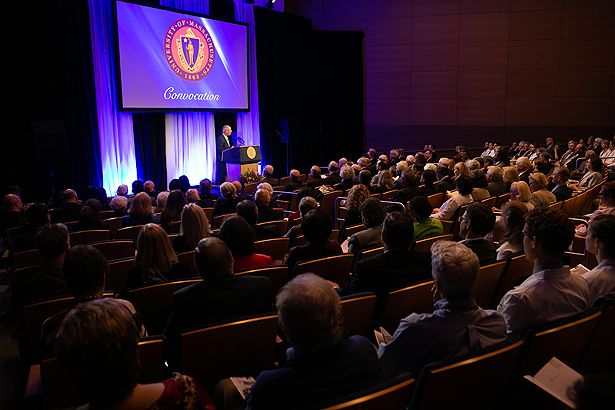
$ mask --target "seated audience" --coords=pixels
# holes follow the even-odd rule
[[[120,184],[117,189],[116,191],[116,195],[119,196],[127,197],[128,195],[128,186],[125,184]]]
[[[173,239],[173,248],[176,253],[180,253],[184,252],[193,251],[201,239],[208,237],[212,235],[209,222],[203,209],[195,203],[185,205],[182,211],[180,229],[179,235]]]
[[[452,220],[455,216],[458,209],[464,205],[473,202],[471,195],[472,189],[472,183],[469,177],[463,176],[458,178],[455,182],[457,189],[457,191],[451,193],[449,199],[443,203],[440,208],[434,210],[435,213],[431,215],[432,218],[446,220]]]
[[[444,192],[442,186],[436,186],[435,184],[437,181],[436,170],[425,169],[421,175],[420,182],[424,185],[419,187],[419,195],[426,197],[439,193]]]
[[[289,266],[289,277],[293,277],[293,272],[297,263],[300,262],[341,254],[342,250],[339,244],[335,241],[328,239],[331,235],[332,229],[331,219],[327,213],[319,208],[310,211],[303,217],[301,226],[302,232],[308,244],[292,247],[284,263]]]
[[[278,186],[279,184],[279,180],[273,177],[274,171],[274,169],[272,165],[267,165],[263,168],[262,173],[263,179],[260,181],[268,183],[273,186]]]
[[[337,162],[333,161],[329,162],[328,171],[326,178],[324,180],[324,185],[333,186],[341,182],[342,180],[341,176],[339,174],[339,168]]]
[[[122,196],[116,196],[111,199],[110,203],[110,207],[114,212],[114,216],[117,217],[122,217],[126,214],[128,207],[128,200],[126,197]]]
[[[503,179],[503,169],[498,166],[488,166],[486,175],[487,183],[487,189],[491,196],[498,196],[503,194],[508,191],[506,184]]]
[[[304,218],[307,213],[313,209],[316,209],[319,205],[317,201],[312,197],[306,196],[301,199],[298,206],[299,212],[299,217]],[[301,223],[290,228],[284,237],[289,238],[289,248],[292,248],[298,235],[302,235]],[[291,219],[289,218],[289,224]]]
[[[287,409],[308,406],[335,399],[378,383],[382,380],[381,374],[374,348],[369,340],[361,336],[344,336],[343,319],[339,297],[326,281],[311,273],[299,276],[287,284],[278,295],[276,304],[278,311],[280,326],[291,346],[286,353],[286,362],[275,369],[261,371],[247,399],[246,409]]]
[[[198,205],[204,208],[209,207],[214,207],[214,201],[218,198],[218,194],[211,193],[212,185],[212,181],[206,178],[201,180],[199,184],[199,188],[200,192],[199,193],[200,201],[197,202]]]
[[[186,194],[187,190],[191,188],[191,183],[190,185],[189,178],[185,175],[181,175],[178,179],[180,184],[180,188],[179,188],[182,192],[182,193]]]
[[[139,225],[144,225],[150,223],[155,223],[154,215],[150,197],[144,192],[139,192],[131,201],[127,214],[122,219],[122,227],[134,226]]]
[[[400,178],[400,187],[399,191],[395,194],[392,200],[395,201],[400,202],[405,205],[413,198],[421,194],[419,188],[419,180],[416,175],[413,169],[409,168],[404,170]]]
[[[268,190],[262,189],[258,189],[255,194],[255,201],[258,211],[258,223],[280,220],[284,220],[284,213],[282,209],[277,209],[272,206],[271,201],[271,194]]]
[[[355,176],[355,172],[353,168],[349,165],[345,165],[340,168],[340,177],[343,179],[338,184],[334,185],[334,189],[339,190],[350,190],[354,186],[356,182],[354,180]]]
[[[437,166],[436,170],[437,182],[433,185],[438,187],[443,191],[449,191],[454,189],[455,187],[453,180],[451,176],[451,171],[448,166],[449,165],[441,164]]]
[[[304,189],[305,185],[302,181],[301,183],[300,173],[301,172],[296,169],[292,169],[289,174],[290,178],[290,182],[284,187],[284,191],[289,192],[293,192],[297,190]]]
[[[159,383],[147,384],[139,383],[139,371],[138,330],[132,314],[121,301],[111,298],[104,298],[77,305],[65,317],[60,328],[55,346],[56,356],[60,365],[77,388],[88,399],[88,408],[102,408],[123,410],[134,409],[169,409],[202,410],[215,408],[209,396],[197,382],[189,377],[174,372],[172,377]]]
[[[381,237],[385,253],[371,258],[360,260],[353,271],[350,281],[342,291],[343,295],[370,291],[376,293],[379,297],[375,311],[375,319],[380,319],[389,290],[398,288],[430,279],[430,252],[420,252],[411,250],[413,243],[413,224],[411,219],[406,215],[396,211],[389,214],[384,219]]]
[[[77,245],[66,254],[62,269],[69,292],[75,299],[73,306],[91,300],[102,298],[105,287],[105,282],[109,269],[107,261],[103,254],[92,245]],[[45,353],[51,356],[57,333],[63,319],[72,307],[59,312],[44,321],[41,328],[42,340],[44,347]],[[133,314],[138,331],[138,337],[146,337],[147,333],[137,312],[131,302],[123,299],[117,299]]]
[[[233,269],[234,260],[230,250],[223,240],[213,237],[201,239],[195,250],[195,263],[197,270],[203,281],[183,288],[175,292],[173,296],[173,309],[163,334],[167,337],[170,347],[177,347],[178,338],[182,330],[207,326],[226,321],[236,320],[246,316],[271,312],[273,307],[271,302],[273,298],[271,281],[267,278],[262,276],[234,276]],[[178,351],[171,349],[171,355],[176,355]]]
[[[508,166],[503,168],[503,180],[506,186],[506,192],[509,192],[511,188],[513,182],[515,182],[519,181],[518,172],[516,168],[512,166]]]
[[[11,304],[14,309],[55,297],[59,295],[66,294],[68,290],[62,268],[65,256],[70,248],[69,236],[66,226],[62,224],[50,224],[42,227],[37,235],[38,248],[41,254],[42,260],[41,264],[19,272],[13,275],[11,285]]]
[[[473,291],[479,268],[479,261],[475,254],[462,244],[446,241],[438,241],[431,246],[434,301],[434,314],[421,314],[413,313],[402,319],[391,340],[386,344],[381,344],[378,351],[381,367],[386,378],[405,372],[410,372],[417,376],[425,365],[433,362],[445,360],[471,353],[479,354],[482,349],[506,340],[506,325],[501,315],[494,311],[484,310],[475,303]]]
[[[144,193],[145,192],[152,198],[156,198],[158,194],[157,190],[156,192],[154,181],[148,180],[143,184]]]
[[[136,253],[134,267],[128,273],[127,288],[135,288],[170,281],[188,278],[192,276],[190,268],[186,263],[179,262],[175,252],[172,247],[170,240],[165,231],[157,224],[149,223],[144,226],[139,234],[136,245]]]
[[[392,190],[394,182],[392,174],[389,170],[383,170],[378,173],[372,180],[372,184],[379,186],[379,192],[382,193]]]
[[[237,215],[241,216],[249,225],[252,229],[255,236],[255,240],[262,240],[280,237],[279,229],[275,226],[261,226],[257,224],[259,217],[258,208],[254,202],[247,200],[243,200],[237,204],[236,211]]]
[[[35,249],[38,247],[38,233],[43,227],[49,224],[49,213],[46,205],[39,203],[32,203],[24,212],[26,221],[27,223],[15,232],[11,242],[9,256],[11,256],[15,253]]]
[[[482,238],[490,233],[494,227],[495,223],[495,216],[489,207],[480,203],[473,203],[467,206],[465,213],[461,217],[459,232],[461,238],[464,238],[459,242],[472,250],[478,256],[480,266],[484,266],[496,262],[496,249],[492,242]]]
[[[101,206],[100,202],[96,199],[91,198],[87,200],[82,206],[80,211],[80,215],[78,223],[73,226],[72,229],[75,232],[89,230],[108,230],[109,228],[100,222],[100,214]]]
[[[238,272],[255,269],[271,265],[273,264],[273,260],[269,255],[258,254],[254,252],[255,233],[252,227],[244,218],[239,216],[232,216],[225,220],[220,229],[218,237],[226,243],[233,256],[234,262],[233,271]]]
[[[462,177],[469,177],[469,170],[467,166],[464,162],[459,162],[454,165],[453,172],[453,179],[454,183],[458,179]]]
[[[541,324],[573,315],[590,307],[589,301],[590,293],[586,280],[578,274],[571,274],[569,266],[563,266],[562,258],[572,242],[574,235],[574,226],[565,214],[559,210],[532,210],[526,217],[526,223],[523,230],[524,237],[523,244],[525,257],[534,264],[533,274],[520,285],[506,293],[500,302],[497,310],[505,317],[508,333],[521,335],[527,330]]]
[[[214,208],[213,212],[213,216],[223,215],[235,213],[236,207],[239,201],[237,195],[237,191],[235,186],[230,182],[224,182],[220,187],[221,198],[217,199]]]
[[[162,191],[157,195],[156,202],[156,206],[154,210],[157,213],[162,213],[166,207],[166,206],[170,192],[168,191]]]
[[[567,185],[570,176],[570,172],[568,168],[561,166],[557,166],[552,174],[552,183],[550,187],[551,191],[555,196],[557,202],[563,201],[572,197],[573,190]]]
[[[352,235],[348,240],[348,248],[350,253],[357,254],[364,250],[376,247],[382,246],[381,236],[382,230],[382,224],[386,215],[386,210],[379,200],[374,198],[368,198],[361,204],[360,209],[364,229]]]
[[[596,300],[605,295],[615,291],[615,215],[598,215],[589,224],[586,240],[586,250],[595,255],[598,262],[598,265],[590,271],[582,274],[588,283],[590,295],[588,303],[592,306]]]
[[[133,181],[132,186],[132,191],[133,195],[135,195],[141,192],[144,192],[144,183],[140,179],[136,179],[138,180]]]
[[[488,184],[486,177],[480,170],[472,171],[471,178],[473,186],[471,195],[473,199],[473,201],[478,202],[491,197],[491,195],[487,188]]]
[[[363,202],[371,196],[369,190],[364,184],[356,184],[348,191],[348,199],[345,204],[345,206],[348,210],[344,219],[338,240],[342,241],[346,239],[345,230],[348,227],[363,223],[362,222],[360,207]]]
[[[591,188],[595,186],[602,181],[603,163],[599,158],[593,158],[587,162],[587,170],[577,184],[571,184],[570,186],[573,190],[578,191],[584,191]]]
[[[552,192],[547,189],[548,185],[548,179],[543,173],[539,172],[533,172],[529,178],[530,182],[529,186],[531,191],[530,204],[531,202],[535,209],[544,209],[553,203],[557,202],[557,198]]]
[[[181,214],[186,203],[187,203],[185,195],[181,190],[172,190],[169,194],[166,205],[160,216],[160,224],[163,229],[168,232],[169,228],[169,224],[173,222],[177,222],[181,220]]]
[[[602,185],[599,194],[598,192],[599,202],[599,206],[597,210],[593,212],[589,219],[589,223],[590,222],[599,215],[615,215],[615,181],[611,181]],[[581,236],[585,236],[587,228],[585,224],[576,225],[575,234]]]
[[[189,188],[191,189],[188,189],[185,195],[186,203],[198,203],[200,200],[201,202],[200,197],[197,189],[193,188]]]
[[[528,211],[525,205],[517,201],[511,201],[504,204],[501,217],[505,232],[500,241],[500,245],[497,249],[497,260],[505,260],[523,253],[523,228],[525,224],[525,216]]]
[[[6,231],[7,229],[21,226],[26,223],[22,202],[20,197],[14,194],[6,194],[3,198],[3,206],[0,215],[0,237],[5,237]]]
[[[510,193],[510,201],[518,201],[524,204],[529,212],[534,209],[534,205],[530,202],[531,196],[531,192],[528,184],[522,181],[518,181],[511,184]]]
[[[531,162],[527,156],[523,156],[518,159],[515,164],[515,167],[518,173],[518,180],[524,182],[529,185],[529,176],[533,170],[533,166]]]
[[[414,224],[414,239],[415,241],[441,235],[443,234],[443,227],[440,220],[432,218],[431,215],[433,209],[427,197],[422,196],[416,196],[410,202],[410,212],[413,216],[415,221]]]
[[[81,205],[78,199],[77,194],[73,189],[67,189],[62,192],[62,205],[56,208],[51,211],[51,221],[55,223],[62,222],[68,222],[75,221],[79,220]]]

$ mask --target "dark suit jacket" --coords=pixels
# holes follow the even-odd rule
[[[471,239],[459,241],[473,251],[477,255],[479,259],[480,266],[484,266],[496,262],[497,253],[495,247],[492,242],[480,238],[478,239]]]
[[[402,249],[391,249],[380,255],[359,261],[348,284],[341,292],[344,295],[365,292],[374,292],[378,296],[374,313],[376,321],[381,317],[389,291],[416,283],[431,280],[431,253],[406,250]]]
[[[382,228],[381,224],[374,227],[362,230],[352,235],[349,240],[348,246],[351,253],[358,254],[360,251],[376,247],[382,246],[381,238]]]
[[[163,333],[166,337],[170,348],[172,361],[177,359],[174,347],[177,346],[179,336],[183,330],[199,327],[205,327],[217,323],[234,320],[246,316],[259,314],[273,311],[272,299],[273,299],[271,282],[268,278],[257,276],[229,276],[197,283],[176,291],[173,296],[173,309]]]
[[[81,204],[76,203],[72,202],[68,202],[53,210],[51,214],[51,219],[53,223],[64,222],[68,222],[75,221],[79,220],[81,207]]]
[[[268,183],[273,187],[275,187],[279,185],[279,179],[278,179],[272,177],[268,178],[265,178],[259,182],[264,183]]]
[[[270,206],[258,206],[258,215],[259,213],[258,221],[259,223],[271,221],[275,221],[284,219],[284,212],[281,210],[274,210],[274,208]]]
[[[488,182],[488,184],[487,189],[492,196],[496,196],[501,195],[507,192],[506,187],[506,183],[503,181],[490,181],[492,182]]]
[[[216,142],[216,149],[217,159],[219,162],[222,161],[222,151],[223,151],[232,147],[228,144],[223,134],[221,134],[217,137]],[[230,139],[232,145],[232,137],[229,137],[229,141]]]
[[[565,185],[558,185],[558,186],[554,188],[551,192],[556,196],[556,199],[559,203],[559,201],[563,201],[572,197],[573,190],[567,186]]]
[[[335,241],[328,240],[327,242],[319,246],[315,246],[309,243],[291,248],[285,263],[289,268],[289,281],[294,275],[293,271],[296,265],[299,262],[307,261],[335,255],[342,254],[341,246]]]
[[[525,171],[521,173],[519,173],[519,181],[521,181],[526,182],[529,186],[529,179],[530,171]]]
[[[335,173],[327,176],[324,180],[324,184],[332,186],[341,182],[342,180],[341,175],[340,177],[339,173]]]

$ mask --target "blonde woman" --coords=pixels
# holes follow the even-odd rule
[[[459,178],[465,176],[465,177],[469,177],[469,170],[467,166],[464,162],[459,162],[454,165],[454,176],[453,180],[455,181]]]
[[[510,191],[510,201],[518,201],[523,203],[527,208],[528,212],[534,210],[534,205],[530,202],[531,196],[531,192],[528,184],[522,181],[517,181],[512,183]]]
[[[128,210],[128,214],[123,217],[122,222],[122,227],[125,227],[138,225],[142,225],[155,222],[152,204],[152,200],[148,194],[144,192],[137,193],[132,200]]]
[[[235,186],[230,182],[225,182],[220,186],[221,198],[217,199],[213,212],[213,216],[235,213],[236,206],[239,201],[237,195],[237,190]]]
[[[519,177],[518,172],[516,168],[512,166],[508,166],[503,168],[503,176],[502,178],[506,185],[506,190],[509,191],[513,182],[519,181]]]
[[[212,236],[209,222],[202,208],[194,203],[191,203],[184,206],[181,215],[181,219],[180,232],[178,236],[173,239],[173,249],[178,253],[190,251],[194,250],[201,239]]]
[[[177,256],[165,231],[157,224],[149,223],[143,227],[138,237],[134,268],[130,271],[127,285],[129,288],[138,287],[175,280],[192,276],[190,267],[183,263],[178,262]]]

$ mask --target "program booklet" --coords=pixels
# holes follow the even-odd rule
[[[230,377],[231,381],[237,389],[245,401],[250,392],[252,387],[256,381],[253,377]]]
[[[553,356],[534,376],[526,375],[523,377],[528,380],[568,406],[573,409],[576,408],[575,405],[569,397],[568,392],[574,385],[577,381],[581,380],[583,376]]]
[[[382,327],[378,327],[380,328],[377,330],[375,328],[374,332],[375,338],[378,345],[382,343],[387,345],[392,338],[392,337],[388,331]]]

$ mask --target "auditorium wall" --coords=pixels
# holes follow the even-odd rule
[[[364,31],[365,100],[365,145],[383,149],[394,146],[416,149],[429,142],[445,149],[460,144],[472,147],[489,138],[504,143],[521,138],[541,138],[549,133],[563,139],[576,135],[612,135],[615,131],[615,1],[610,0],[338,0],[285,0],[285,10],[312,19],[314,29]]]

